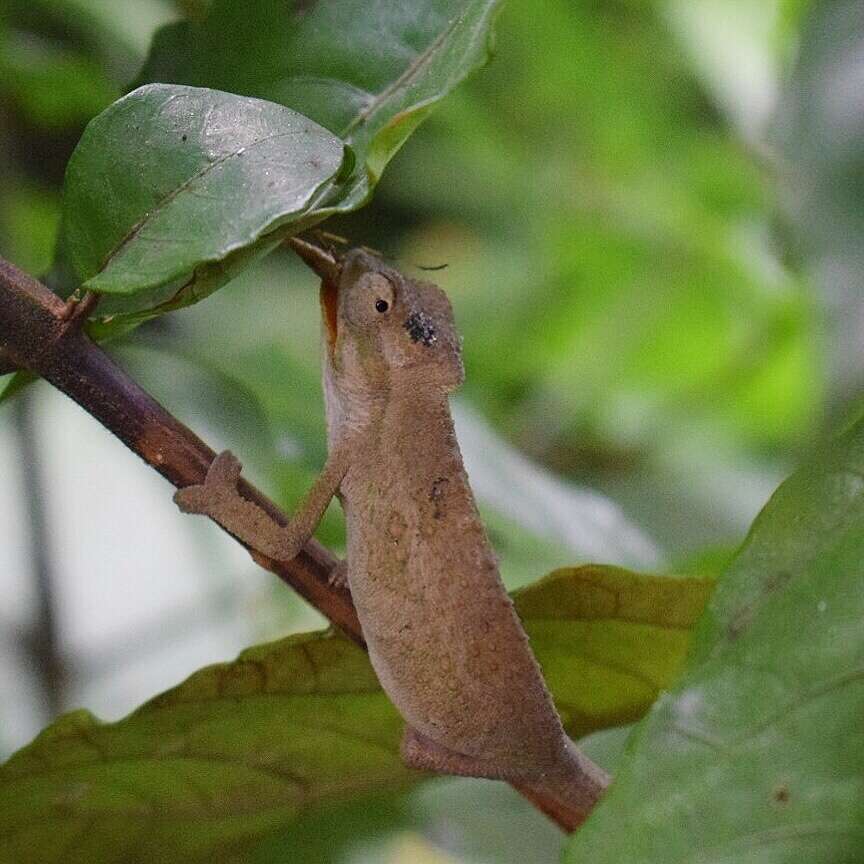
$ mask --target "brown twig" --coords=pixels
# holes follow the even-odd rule
[[[81,332],[80,326],[70,326],[66,303],[37,281],[0,258],[0,347],[14,364],[38,374],[69,396],[177,488],[202,482],[215,452],[153,399]],[[314,540],[292,562],[277,562],[255,553],[255,561],[284,580],[357,643],[363,643],[361,630],[347,590],[332,587],[327,581],[337,559]],[[282,524],[288,518],[264,495],[243,480],[240,489],[243,495],[258,504]]]
[[[0,258],[0,351],[15,365],[40,375],[69,396],[177,488],[202,483],[215,452],[146,393],[81,331],[81,316],[70,321],[66,304],[45,286]],[[291,562],[278,562],[249,549],[255,560],[291,586],[356,643],[364,645],[359,622],[348,591],[330,584],[329,577],[339,560],[314,539]],[[245,481],[241,481],[240,493],[260,506],[282,525],[289,519],[274,503]],[[574,823],[560,816],[549,803],[529,795],[524,796],[568,832]]]

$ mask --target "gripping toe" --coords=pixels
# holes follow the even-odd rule
[[[206,512],[206,504],[208,497],[208,490],[201,484],[189,486],[179,490],[174,494],[173,499],[181,511],[185,513],[200,514]]]
[[[242,465],[230,450],[225,450],[215,457],[208,470],[205,482],[207,485],[228,486],[235,488],[239,480],[242,469]]]

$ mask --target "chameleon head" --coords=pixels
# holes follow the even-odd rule
[[[343,383],[354,390],[369,388],[380,391],[403,387],[433,389],[449,392],[461,385],[464,376],[460,340],[456,330],[451,306],[445,293],[436,285],[408,278],[365,250],[355,249],[342,256],[337,279],[322,282],[322,314],[329,372],[336,384]]]

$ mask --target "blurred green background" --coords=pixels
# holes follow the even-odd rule
[[[371,205],[327,228],[393,256],[402,268],[443,267],[431,275],[450,293],[463,334],[467,381],[456,407],[468,467],[510,585],[533,581],[554,566],[592,560],[657,570],[714,572],[734,549],[772,490],[808,449],[855,414],[864,388],[864,8],[860,2],[787,0],[513,0],[500,17],[495,60],[437,110],[390,165]],[[56,710],[84,704],[115,717],[209,660],[228,657],[240,646],[321,621],[207,527],[175,517],[166,488],[144,468],[49,389],[38,384],[0,408],[0,582],[11,599],[0,618],[0,752],[26,742]],[[138,380],[215,447],[232,446],[254,479],[290,509],[324,460],[323,412],[319,390],[317,297],[314,279],[286,251],[273,254],[201,305],[151,323],[110,349]],[[0,254],[36,275],[50,267],[65,164],[87,121],[117,97],[138,69],[156,26],[204,7],[195,0],[6,0],[0,7]],[[367,803],[325,824],[310,819],[281,842],[300,860],[497,861],[556,860],[557,834],[510,792],[481,782],[447,780],[398,801]],[[341,515],[330,511],[318,537],[338,549],[343,542]],[[622,737],[617,731],[588,744],[609,765]]]

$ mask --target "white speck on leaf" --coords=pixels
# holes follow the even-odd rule
[[[703,697],[700,691],[695,689],[691,689],[683,692],[676,702],[676,711],[679,721],[685,721],[693,719],[695,715],[701,712],[703,701]]]
[[[285,435],[277,443],[277,449],[280,456],[287,460],[292,460],[300,458],[303,455],[304,449],[302,445],[295,437]]]

